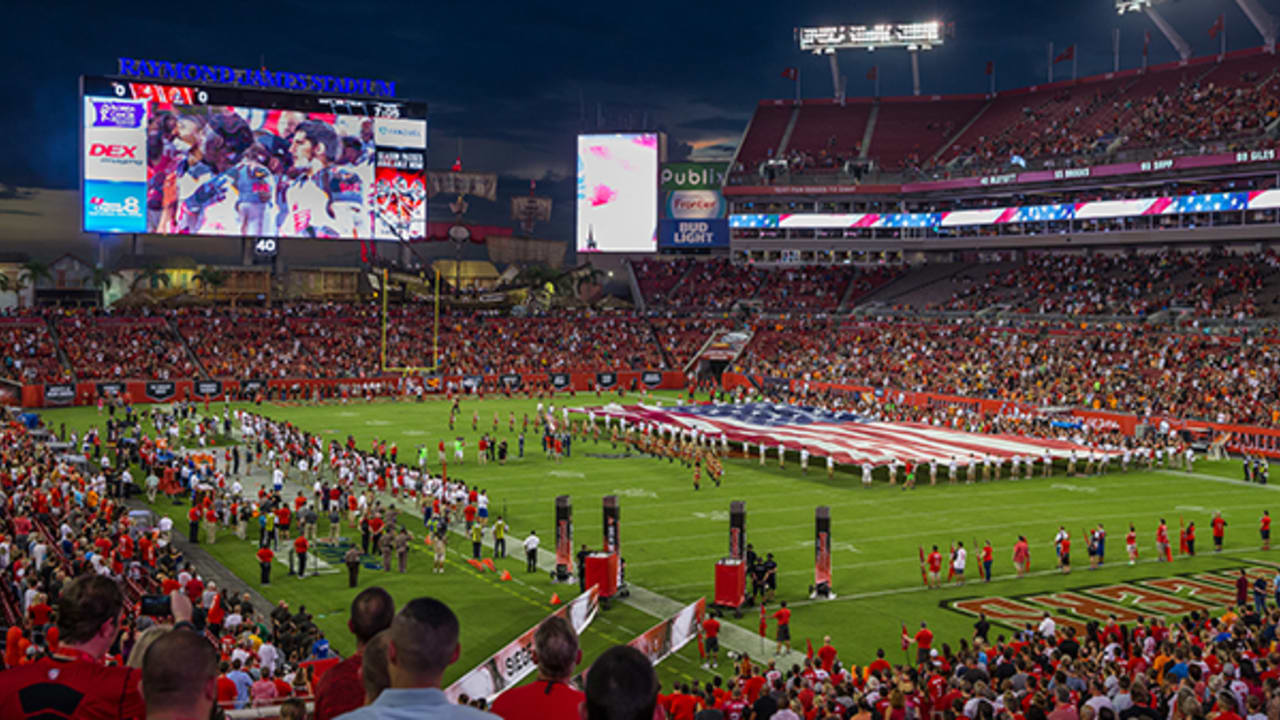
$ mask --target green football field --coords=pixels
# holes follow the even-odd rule
[[[515,557],[498,563],[512,572],[515,582],[499,582],[493,573],[477,573],[463,561],[470,545],[455,538],[446,575],[429,573],[430,551],[418,544],[407,575],[362,570],[361,584],[382,583],[400,601],[425,593],[445,600],[459,613],[463,626],[463,655],[446,680],[470,668],[550,612],[550,594],[576,595],[576,587],[553,586],[545,573],[525,575],[519,541],[533,528],[545,539],[552,536],[555,495],[569,494],[574,506],[575,544],[602,545],[602,496],[619,495],[621,540],[629,583],[682,603],[714,595],[714,562],[727,553],[729,502],[746,501],[746,538],[760,553],[772,552],[779,563],[779,596],[793,607],[792,636],[798,649],[829,634],[843,661],[864,665],[883,647],[891,659],[903,657],[898,642],[902,623],[914,630],[925,619],[943,642],[971,636],[974,618],[952,604],[974,607],[984,598],[1009,598],[1024,614],[1052,608],[1064,620],[1084,620],[1100,612],[1177,614],[1229,592],[1231,571],[1242,566],[1270,574],[1279,555],[1258,550],[1258,517],[1272,505],[1274,486],[1244,485],[1237,462],[1198,463],[1193,475],[1179,470],[1136,471],[1089,477],[1062,477],[902,489],[878,482],[868,491],[855,473],[838,472],[832,481],[816,466],[803,476],[793,458],[780,470],[772,454],[766,467],[740,458],[726,462],[722,488],[705,481],[695,493],[689,471],[679,465],[614,450],[607,441],[574,443],[573,456],[556,464],[544,458],[535,436],[528,438],[524,458],[478,467],[474,443],[500,414],[498,437],[508,439],[515,456],[515,436],[507,430],[509,412],[534,414],[537,399],[466,400],[455,432],[448,429],[448,407],[444,401],[308,406],[263,405],[257,411],[341,442],[351,433],[363,449],[376,437],[398,443],[401,461],[412,461],[419,443],[434,449],[437,441],[463,435],[469,448],[466,462],[448,473],[489,490],[492,512],[506,515]],[[352,650],[344,613],[352,595],[343,573],[296,580],[277,569],[272,586],[259,589],[269,598],[307,604],[340,653]],[[988,584],[977,579],[977,553],[971,552],[969,584],[925,591],[921,582],[917,548],[963,541],[968,548],[990,539],[995,549],[994,579]],[[626,603],[614,603],[583,636],[584,664],[609,645],[630,640],[658,619]],[[813,581],[814,509],[822,504],[831,508],[834,600],[810,601],[807,590]],[[1154,532],[1160,516],[1168,519],[1175,542],[1180,519],[1198,526],[1197,558],[1176,557],[1172,565],[1154,562]],[[224,533],[209,551],[256,587],[255,543],[239,541]],[[709,678],[692,646],[659,667],[664,682]],[[1089,571],[1081,532],[1101,521],[1108,531],[1106,566]],[[1052,539],[1061,524],[1072,533],[1074,571],[1065,577],[1054,570]],[[101,421],[94,408],[45,411],[46,423],[79,428]],[[1009,553],[1018,533],[1027,535],[1033,555],[1030,576],[1014,579]],[[1131,521],[1139,531],[1141,562],[1133,567],[1124,562],[1124,535]],[[1224,552],[1212,553],[1209,522],[1216,509],[1228,522]],[[1200,579],[1154,591],[1146,581],[1176,575]],[[172,514],[184,530],[186,507],[161,501],[155,509]],[[555,404],[592,405],[607,402],[586,396],[556,399]],[[755,633],[760,613],[750,608],[738,623]],[[479,433],[471,430],[472,409],[480,411]],[[1008,632],[1014,620],[1005,620],[992,633]],[[420,532],[422,524],[409,520],[410,531]],[[758,641],[745,648],[758,656]]]

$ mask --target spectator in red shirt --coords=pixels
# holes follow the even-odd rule
[[[832,646],[830,636],[825,636],[823,644],[817,652],[823,668],[826,672],[831,673],[837,656],[837,650]]]
[[[777,621],[776,653],[781,654],[784,645],[787,652],[791,652],[791,640],[789,623],[791,615],[791,611],[787,607],[786,600],[780,602],[780,609],[773,614],[773,618]]]
[[[297,576],[300,578],[305,578],[306,564],[306,559],[308,548],[308,543],[304,535],[300,534],[294,541],[294,552],[297,558]]]
[[[925,664],[930,662],[930,651],[932,646],[933,634],[928,628],[926,621],[921,621],[921,628],[909,642],[916,644],[918,648],[917,657],[917,665]]]
[[[28,613],[31,620],[32,627],[39,628],[47,624],[52,608],[46,603],[46,595],[43,593],[39,593],[32,604],[28,609]]]
[[[367,645],[374,636],[390,626],[395,614],[394,601],[386,590],[380,587],[370,587],[358,594],[352,601],[348,623],[348,628],[356,638],[356,650],[352,655],[328,670],[322,675],[316,687],[315,720],[328,720],[365,704],[365,690],[361,677],[362,656]]]
[[[191,579],[187,583],[184,589],[188,597],[193,604],[199,604],[201,600],[204,589],[204,583],[199,577],[193,575]]]
[[[52,716],[144,718],[146,709],[138,689],[139,669],[99,664],[119,635],[124,607],[124,596],[114,580],[100,575],[86,575],[70,581],[58,599],[58,621],[61,643],[57,654],[0,673],[0,716],[9,720]],[[184,596],[174,592],[171,599],[176,620],[190,622],[191,607]],[[36,685],[44,687],[40,693],[25,692]]]
[[[506,691],[495,700],[490,710],[506,720],[576,720],[579,716],[579,707],[586,698],[583,693],[571,687],[568,683],[581,659],[578,637],[572,626],[564,618],[553,616],[542,623],[535,632],[532,658],[538,666],[538,678],[535,682]]]
[[[705,636],[705,651],[709,658],[709,662],[703,666],[713,668],[718,666],[718,659],[719,643],[718,636],[720,629],[720,624],[715,617],[709,616],[704,620],[702,628]]]
[[[219,705],[225,708],[233,708],[238,695],[238,690],[234,681],[229,678],[227,674],[230,670],[230,663],[226,662],[222,662],[220,668],[220,673],[216,679],[216,685],[217,701]]]
[[[263,546],[257,551],[256,556],[260,564],[260,583],[263,585],[270,585],[270,580],[271,564],[274,558],[274,553],[269,547]]]

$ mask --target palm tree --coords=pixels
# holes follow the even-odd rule
[[[153,263],[144,267],[132,281],[131,289],[137,289],[138,286],[145,283],[150,289],[155,289],[161,286],[168,288],[171,283],[171,277],[157,264]]]
[[[99,296],[100,304],[104,304],[104,295],[106,291],[110,286],[114,278],[119,276],[118,272],[105,269],[101,267],[93,267],[88,276],[84,278],[83,284],[95,288],[99,291]]]
[[[205,266],[201,268],[193,277],[193,281],[200,283],[203,288],[207,290],[211,287],[213,288],[213,298],[216,302],[216,295],[217,289],[226,283],[229,275],[226,271]]]
[[[583,286],[592,284],[601,285],[600,279],[605,277],[605,271],[587,264],[574,273],[575,277],[575,293],[581,295]]]
[[[35,259],[30,259],[22,264],[19,275],[20,279],[25,280],[27,285],[33,286],[42,280],[47,280],[52,278],[50,267],[46,264]]]
[[[24,275],[10,276],[6,274],[0,273],[0,278],[4,278],[0,283],[0,288],[15,293],[17,307],[22,308],[22,291],[30,286],[26,280]]]

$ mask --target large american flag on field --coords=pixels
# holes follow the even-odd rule
[[[883,465],[895,460],[948,462],[953,456],[961,465],[986,455],[1007,460],[1016,456],[1042,458],[1046,451],[1054,458],[1066,458],[1074,451],[1084,452],[1089,449],[1075,443],[1007,434],[973,433],[920,423],[877,422],[856,413],[831,411],[815,408],[765,403],[746,403],[661,407],[611,404],[603,407],[575,408],[573,412],[592,413],[598,418],[622,419],[629,429],[638,425],[667,432],[698,432],[716,438],[722,434],[733,443],[766,444],[772,453],[780,444],[792,452],[806,448],[816,457],[832,456],[837,463]]]

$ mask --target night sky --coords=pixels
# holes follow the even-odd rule
[[[571,233],[575,134],[581,130],[658,129],[669,133],[673,157],[704,147],[735,146],[758,100],[793,95],[793,85],[779,74],[788,66],[799,67],[805,96],[829,98],[832,88],[826,59],[799,53],[791,29],[798,25],[919,21],[938,18],[956,23],[956,37],[921,58],[923,93],[986,92],[985,61],[994,60],[999,88],[1019,87],[1045,80],[1047,41],[1059,50],[1077,42],[1081,76],[1111,70],[1111,28],[1122,29],[1121,67],[1139,66],[1143,31],[1152,30],[1151,63],[1174,61],[1177,55],[1143,14],[1115,15],[1112,0],[959,1],[899,0],[880,10],[866,3],[797,1],[782,3],[700,2],[653,0],[643,3],[379,2],[297,2],[129,3],[20,0],[6,8],[0,54],[6,71],[0,78],[0,128],[7,143],[0,157],[0,184],[74,189],[77,182],[77,76],[114,73],[118,56],[182,61],[295,71],[396,80],[400,96],[427,100],[430,108],[430,167],[448,167],[461,141],[465,169],[501,173],[503,192],[526,192],[531,178],[558,203],[549,236],[567,238]],[[1229,0],[1171,0],[1161,10],[1200,55],[1216,53],[1219,43],[1206,35],[1219,13],[1225,13],[1230,50],[1259,45],[1261,40],[1237,5]],[[910,72],[906,52],[849,53],[841,58],[850,96],[872,94],[867,69],[879,65],[882,95],[910,94]],[[472,202],[473,213],[482,221],[503,221],[508,203]],[[1070,77],[1070,62],[1058,65],[1057,78]],[[1261,0],[1272,13],[1280,13],[1277,0]]]

